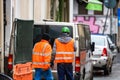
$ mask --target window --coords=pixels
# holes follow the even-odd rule
[[[51,41],[51,43],[52,47],[55,39],[55,38],[59,37],[61,34],[61,30],[64,25],[63,26],[61,25],[49,25],[49,27],[47,33],[48,33],[52,36]],[[72,26],[66,26],[70,28],[70,36],[73,37],[73,31]]]
[[[33,31],[33,45],[37,42],[41,40],[42,32],[43,30],[44,32],[43,27],[42,25],[35,25]]]
[[[86,44],[86,48],[89,49],[90,49],[91,37],[90,39],[91,32],[90,34],[90,29],[88,25],[84,25],[85,27],[85,32]]]
[[[86,47],[85,32],[85,28],[81,25],[78,25],[78,29],[79,39],[79,46],[80,50],[84,50]]]
[[[96,43],[94,44],[97,46],[105,46],[105,38],[99,37],[91,36],[91,41]]]
[[[86,8],[87,4],[83,2],[84,3],[78,4],[78,14],[82,14],[83,15],[88,14],[88,10]]]
[[[50,34],[51,38],[50,44],[53,46],[53,45],[55,38],[59,37],[61,33],[61,30],[64,25],[35,25],[34,29],[33,34],[34,39],[33,40],[34,44],[39,41],[40,41],[41,37],[43,33],[47,33]],[[73,37],[73,30],[72,26],[66,26],[70,28],[70,36]]]

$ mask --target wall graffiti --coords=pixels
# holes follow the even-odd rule
[[[80,23],[83,23],[89,25],[91,33],[103,33],[103,29],[105,34],[110,34],[110,20],[109,19],[107,20],[106,25],[104,30],[104,24],[105,24],[105,16],[102,17],[100,16],[100,17],[99,16],[96,17],[96,16],[76,16],[74,17],[74,20],[73,20],[74,22],[80,22]],[[113,31],[115,33],[118,31],[116,29],[117,28],[117,25],[116,24],[117,24],[117,22],[116,19],[113,20],[113,24],[115,28],[113,28]],[[116,26],[115,25],[116,25]]]

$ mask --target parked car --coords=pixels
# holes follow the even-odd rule
[[[113,54],[114,48],[114,46],[109,36],[100,34],[92,34],[91,37],[91,41],[94,42],[95,42],[95,51],[93,53],[93,57],[92,55],[91,59],[93,63],[93,69],[96,70],[104,70],[104,75],[109,75],[110,74],[112,70],[113,60],[115,55]]]

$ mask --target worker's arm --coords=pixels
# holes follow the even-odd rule
[[[54,65],[54,63],[56,52],[56,45],[54,41],[53,49],[51,57],[51,67],[55,66]]]

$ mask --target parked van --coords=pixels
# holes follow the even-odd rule
[[[79,23],[75,23],[61,22],[46,22],[48,21],[42,22],[35,22],[27,20],[21,20],[17,19],[15,24],[16,24],[13,30],[13,37],[11,37],[11,50],[10,54],[15,57],[13,57],[13,62],[12,66],[16,65],[14,64],[19,64],[29,62],[31,61],[32,49],[35,43],[41,40],[41,36],[43,33],[47,33],[51,35],[52,38],[51,39],[50,43],[53,48],[53,45],[55,38],[60,37],[58,36],[62,33],[61,32],[62,27],[66,26],[70,28],[70,35],[75,41],[77,47],[77,51],[75,53],[75,59],[73,65],[74,71],[73,69],[74,75],[75,80],[82,80],[80,79],[87,80],[93,80],[93,66],[91,61],[90,60],[92,53],[94,50],[94,44],[91,44],[90,30],[88,25]],[[55,79],[57,79],[57,78],[56,63],[52,71]],[[12,71],[12,68],[11,69]]]

